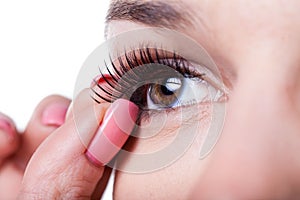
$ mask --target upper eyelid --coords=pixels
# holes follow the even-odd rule
[[[139,74],[135,74],[135,70],[130,70],[138,66],[135,65],[142,65],[146,63],[155,63],[172,66],[176,71],[181,70],[185,70],[180,72],[184,75],[183,73],[187,73],[189,74],[194,73],[196,78],[197,76],[195,75],[197,71],[199,71],[198,76],[203,80],[208,80],[209,84],[216,83],[207,77],[203,78],[203,74],[202,70],[198,70],[196,70],[197,66],[198,65],[203,69],[209,70],[209,69],[198,64],[196,64],[188,61],[182,57],[177,53],[168,51],[158,48],[151,47],[145,46],[147,47],[141,47],[137,49],[129,51],[124,50],[124,54],[117,54],[117,58],[109,56],[110,60],[110,64],[106,65],[107,70],[112,77],[112,79],[109,85],[109,90],[117,90],[111,85],[117,86],[121,77],[124,81],[124,78],[127,79],[127,83],[134,84],[140,82],[138,81],[143,81]],[[129,70],[134,74],[135,78],[130,77],[131,80],[129,80],[128,77],[124,76]],[[220,89],[219,84],[214,84],[213,87]],[[126,85],[125,87],[121,85],[121,88],[126,89]],[[117,91],[121,96],[121,90]],[[126,79],[124,83],[126,84]]]
[[[145,45],[145,47],[141,47],[137,49],[132,49],[127,52],[124,48],[124,52],[122,55],[119,53],[117,54],[117,58],[113,60],[113,59],[110,60],[112,65],[115,66],[114,70],[118,69],[123,68],[127,65],[131,65],[132,64],[136,66],[145,65],[143,64],[149,63],[147,64],[156,63],[165,65],[169,65],[176,64],[183,65],[190,68],[187,72],[191,73],[193,69],[195,77],[198,77],[209,82],[213,84],[213,86],[219,88],[223,85],[221,80],[214,75],[206,76],[208,74],[215,74],[210,71],[208,67],[189,61],[182,57],[179,53],[175,52],[166,51],[161,48],[151,47],[151,48]],[[117,75],[122,78],[122,75],[117,70]],[[170,60],[175,61],[176,59],[176,63],[171,63]],[[176,66],[176,70],[178,70],[179,66]],[[224,89],[224,93],[228,90]],[[125,72],[129,71],[128,68]],[[145,52],[147,54],[145,57]],[[213,77],[215,78],[208,78]]]
[[[179,64],[184,65],[190,65],[187,60],[182,57],[176,52],[172,52],[164,50],[160,48],[151,47],[145,46],[147,47],[141,47],[137,49],[130,50],[128,51],[124,50],[125,53],[117,53],[117,55],[115,59],[111,59],[111,63],[116,66],[118,66],[117,68],[119,69],[124,68],[125,64],[130,66],[133,65],[138,66],[146,64],[150,64],[155,63],[165,65],[169,65],[181,63]],[[176,63],[173,63],[169,61],[176,61]]]

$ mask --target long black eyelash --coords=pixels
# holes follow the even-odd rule
[[[106,78],[99,67],[100,74],[104,81],[106,82],[105,87],[100,85],[95,79],[95,84],[99,90],[104,91],[100,93],[91,87],[93,93],[99,98],[103,100],[108,102],[112,102],[119,98],[123,97],[126,92],[134,87],[141,82],[145,82],[144,77],[139,76],[139,74],[149,74],[148,68],[143,69],[144,67],[139,68],[139,73],[136,73],[135,68],[147,64],[159,64],[171,67],[184,77],[189,78],[202,78],[205,74],[200,74],[190,68],[188,61],[181,57],[175,52],[172,53],[155,48],[144,47],[137,50],[125,51],[125,55],[117,57],[116,61],[112,60],[111,55],[110,58],[111,69],[105,61],[104,63],[107,71],[111,77],[110,80]],[[92,97],[98,104],[101,101],[92,96]],[[153,72],[153,78],[155,78],[155,75],[162,72]],[[137,95],[143,95],[143,92],[140,91]],[[118,80],[122,79],[122,81]]]

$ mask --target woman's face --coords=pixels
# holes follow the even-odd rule
[[[300,59],[300,4],[299,0],[282,1],[278,0],[246,1],[203,1],[198,0],[172,1],[163,1],[151,7],[152,3],[161,1],[128,1],[124,0],[115,2],[119,15],[113,15],[108,22],[108,37],[127,31],[150,26],[158,26],[170,28],[189,36],[206,49],[218,67],[225,85],[229,91],[226,103],[226,116],[223,129],[220,137],[212,152],[203,160],[199,159],[199,151],[202,136],[210,126],[211,109],[206,105],[198,105],[198,111],[192,108],[182,109],[181,112],[191,116],[182,126],[186,135],[190,134],[191,127],[195,124],[201,124],[197,128],[197,136],[190,148],[175,162],[159,170],[152,172],[139,174],[120,172],[116,172],[114,195],[116,199],[181,199],[193,198],[198,199],[288,199],[300,197]],[[133,139],[126,145],[132,152],[150,152],[162,148],[174,138],[177,132],[176,111],[168,116],[165,128],[149,139]],[[144,9],[132,9],[137,4]],[[181,16],[187,16],[188,20],[182,20]],[[124,164],[130,162],[129,156]],[[111,8],[110,15],[114,12]]]

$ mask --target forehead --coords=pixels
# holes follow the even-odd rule
[[[281,0],[262,0],[258,1],[248,0],[232,0],[228,1],[220,0],[159,0],[149,1],[119,0],[112,2],[111,8],[108,14],[108,35],[113,35],[122,32],[146,26],[160,26],[178,30],[194,39],[207,49],[214,57],[225,58],[231,62],[237,57],[242,58],[249,55],[249,52],[255,54],[256,49],[264,49],[273,45],[278,46],[282,49],[276,48],[283,52],[287,52],[298,47],[294,46],[300,42],[300,1],[296,0],[283,1]],[[266,51],[258,55],[264,55]],[[234,64],[239,66],[239,63]]]
[[[111,2],[110,10],[107,19],[110,20],[118,19],[129,20],[139,20],[145,23],[154,24],[156,20],[165,23],[162,25],[170,25],[167,20],[174,22],[174,26],[184,22],[189,24],[188,20],[211,22],[218,21],[222,22],[231,19],[231,21],[245,21],[249,22],[254,21],[257,23],[268,20],[271,20],[278,16],[284,17],[297,16],[299,15],[298,9],[300,5],[300,1],[294,0],[287,1],[277,0],[262,0],[258,1],[248,0],[233,0],[229,1],[219,0],[151,0],[153,1],[145,0],[115,0]],[[167,14],[169,19],[165,19]]]
[[[127,21],[134,22],[140,25],[153,26],[160,26],[179,30],[189,35],[196,33],[206,40],[219,38],[225,35],[227,39],[238,38],[245,36],[249,39],[253,38],[254,36],[269,37],[269,34],[280,33],[292,30],[298,29],[300,22],[300,12],[298,12],[300,7],[300,1],[294,0],[285,1],[279,0],[262,0],[258,1],[248,0],[233,0],[229,1],[219,0],[163,0],[158,0],[150,1],[140,0],[136,1],[132,0],[118,0],[112,2],[107,18],[107,22],[120,21]]]

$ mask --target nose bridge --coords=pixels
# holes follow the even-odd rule
[[[240,122],[249,124],[250,122],[258,125],[262,123],[266,123],[271,120],[274,122],[278,120],[280,122],[280,110],[285,110],[281,106],[287,105],[286,98],[284,98],[283,89],[285,86],[279,81],[277,76],[273,73],[265,73],[266,69],[262,68],[263,69],[254,69],[250,70],[243,74],[241,73],[231,98],[234,108],[238,107],[240,109],[233,109],[234,113],[242,118],[243,120]]]
[[[262,145],[257,149],[262,148],[266,154],[268,152],[275,152],[279,149],[284,148],[283,145],[292,144],[294,140],[300,147],[300,114],[298,109],[296,108],[300,106],[300,102],[297,98],[299,95],[300,91],[297,86],[299,80],[294,76],[295,70],[291,70],[293,66],[284,66],[279,63],[264,62],[255,66],[251,66],[251,70],[244,70],[239,75],[237,86],[234,90],[231,98],[229,114],[229,124],[234,123],[236,127],[235,130],[238,130],[240,136],[248,138],[255,145]],[[282,154],[279,151],[278,156]]]
[[[245,154],[253,155],[258,154],[256,158],[264,157],[263,153],[270,153],[271,149],[279,143],[273,142],[279,140],[289,123],[289,110],[287,100],[287,98],[283,98],[281,88],[285,87],[275,80],[277,76],[270,74],[267,79],[264,75],[264,69],[256,70],[253,69],[245,75],[241,74],[236,87],[230,98],[228,113],[226,120],[225,135],[227,131],[238,142],[245,147],[249,147],[252,152],[248,152],[248,149],[241,148],[245,150]]]
[[[244,38],[230,42],[230,47],[233,53],[230,54],[229,62],[235,70],[237,77],[234,87],[229,99],[224,127],[220,140],[214,149],[213,154],[208,161],[208,171],[215,172],[211,175],[204,174],[203,183],[216,185],[222,193],[237,194],[240,198],[235,199],[282,199],[288,199],[285,195],[295,188],[299,197],[294,199],[299,199],[300,173],[300,111],[300,62],[299,33],[292,35],[286,31],[291,29],[278,28],[266,36],[257,35],[253,36],[247,34],[247,39]],[[225,36],[225,44],[229,44]],[[279,195],[283,198],[273,198]],[[224,55],[229,55],[225,51]]]
[[[261,64],[257,63],[241,70],[236,87],[233,93],[232,100],[240,109],[235,110],[236,114],[245,118],[243,123],[253,123],[268,129],[276,128],[277,130],[284,129],[284,125],[293,126],[292,124],[298,121],[299,125],[300,115],[300,98],[300,75],[300,65],[296,67],[292,65],[285,65],[282,63],[262,62]],[[271,126],[261,126],[264,124],[268,124]],[[275,127],[279,125],[281,127]]]
[[[258,67],[244,73],[240,73],[235,87],[229,99],[223,132],[219,141],[214,149],[212,158],[209,162],[208,169],[217,172],[210,176],[204,176],[203,180],[208,180],[209,184],[217,183],[221,193],[226,191],[241,197],[240,199],[247,197],[269,199],[274,196],[283,195],[298,187],[300,183],[295,177],[300,177],[300,161],[298,152],[300,147],[300,116],[296,117],[297,116],[289,104],[291,100],[284,95],[283,92],[287,85],[283,80],[279,80],[278,76],[275,72],[269,71],[267,66],[263,67],[255,66]]]
[[[258,192],[263,188],[283,187],[280,189],[285,189],[293,183],[288,183],[291,177],[299,176],[300,159],[298,153],[300,146],[300,117],[290,104],[294,99],[288,96],[286,90],[289,86],[289,83],[284,81],[284,77],[280,80],[280,75],[276,74],[276,67],[272,66],[275,72],[266,66],[259,68],[249,70],[243,74],[239,74],[237,85],[230,98],[226,120],[220,143],[217,148],[219,152],[226,150],[226,156],[221,158],[224,168],[229,170],[234,169],[238,169],[236,178],[227,177],[230,173],[224,176],[231,180],[235,180],[233,184],[238,184],[242,181],[247,182],[249,187]]]

